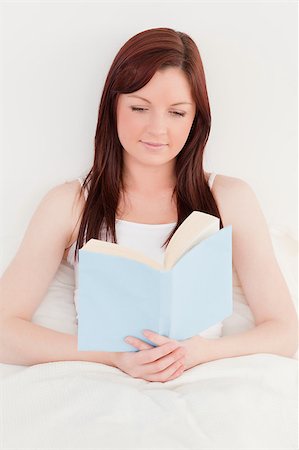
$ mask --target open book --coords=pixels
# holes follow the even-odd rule
[[[168,337],[178,340],[186,339],[203,331],[232,314],[233,310],[232,291],[232,225],[220,229],[220,218],[198,211],[193,211],[178,228],[166,248],[162,265],[138,251],[113,243],[91,238],[79,251],[78,274],[78,351],[136,351],[136,348],[123,341],[129,334],[153,345],[141,332],[146,328]]]

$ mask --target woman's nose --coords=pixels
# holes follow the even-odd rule
[[[151,115],[148,124],[148,132],[157,135],[166,135],[167,128],[167,124],[165,116],[161,112],[161,114],[156,113]]]

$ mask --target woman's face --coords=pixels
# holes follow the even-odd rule
[[[188,137],[196,111],[196,107],[191,95],[191,89],[185,73],[179,68],[170,67],[161,71],[157,71],[148,84],[136,92],[127,94],[120,94],[117,105],[117,128],[119,139],[124,150],[124,158],[126,162],[132,158],[145,165],[159,165],[174,159],[183,147]],[[152,147],[145,144],[145,142],[163,145],[159,147]]]

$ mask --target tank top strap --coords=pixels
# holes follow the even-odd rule
[[[208,183],[210,188],[211,189],[212,189],[213,183],[215,178],[217,174],[218,173],[212,172],[209,177]]]
[[[84,178],[83,177],[79,177],[77,180],[80,182],[81,188],[83,185]],[[84,196],[85,200],[87,199],[88,191],[87,192],[87,187],[85,187],[84,192]]]

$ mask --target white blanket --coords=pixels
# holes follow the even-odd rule
[[[297,360],[270,354],[257,354],[218,360],[199,365],[184,372],[182,376],[166,383],[151,382],[130,377],[118,369],[102,364],[87,362],[55,362],[26,367],[2,365],[2,449],[9,449],[127,449],[224,449],[277,450],[298,449],[297,431]]]

